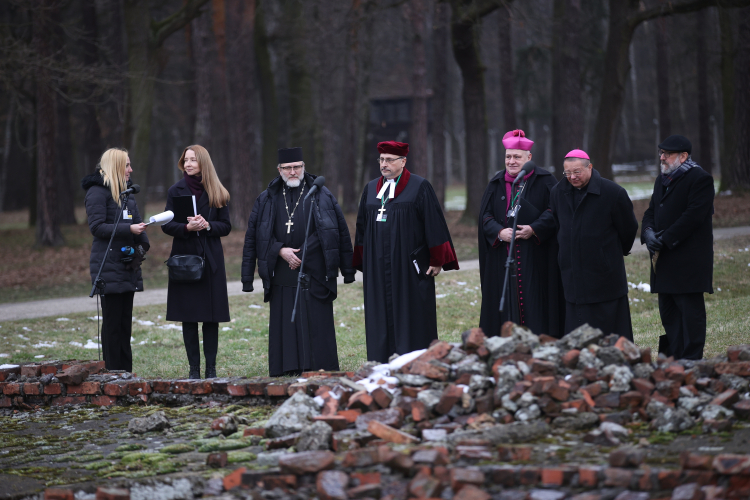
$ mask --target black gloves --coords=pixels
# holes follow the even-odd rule
[[[643,238],[648,249],[651,253],[655,253],[659,251],[663,248],[663,243],[661,237],[657,237],[652,228],[648,227],[643,230]]]
[[[349,275],[344,275],[344,284],[349,284],[354,282],[355,280],[355,275],[353,274]]]
[[[254,291],[253,282],[243,282],[243,286],[242,291],[245,292],[252,292]]]

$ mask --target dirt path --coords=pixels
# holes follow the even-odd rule
[[[95,298],[82,297],[64,298],[5,304],[0,304],[0,321],[8,321],[53,316],[64,316],[65,314],[85,312],[96,313],[97,307]],[[167,288],[148,290],[135,294],[134,306],[165,304],[167,300]],[[739,227],[721,228],[713,230],[715,239],[726,239],[738,236],[750,234],[750,226],[743,226]],[[242,284],[239,280],[227,283],[228,296],[242,295]],[[461,271],[479,271],[478,260],[460,262]],[[632,250],[633,253],[641,253],[647,251],[645,246],[636,241]],[[254,283],[254,293],[262,293],[262,283],[257,279]],[[358,272],[356,281],[361,281],[362,275]],[[339,277],[339,284],[343,284],[343,277]]]

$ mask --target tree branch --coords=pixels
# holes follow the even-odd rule
[[[467,2],[458,0],[452,0],[450,3],[453,9],[460,13],[456,18],[459,24],[470,24],[491,13],[499,7],[509,5],[512,0],[474,0],[467,4]]]
[[[149,41],[151,48],[159,48],[169,36],[175,32],[181,29],[202,13],[201,7],[206,4],[209,0],[187,0],[183,7],[170,16],[160,21],[151,21],[151,31]]]
[[[628,18],[628,23],[634,27],[643,22],[658,17],[697,11],[707,7],[718,5],[725,8],[737,8],[750,6],[750,0],[673,0],[636,12]]]

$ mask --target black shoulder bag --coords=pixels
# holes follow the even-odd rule
[[[203,276],[205,268],[205,247],[201,244],[203,255],[175,255],[170,257],[166,262],[168,269],[169,282],[177,283],[195,283],[200,281]],[[198,239],[200,244],[200,235]]]

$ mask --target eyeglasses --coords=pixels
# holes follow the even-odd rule
[[[396,161],[401,159],[405,159],[405,157],[389,158],[381,157],[377,158],[378,164],[389,163],[387,164],[392,164]]]
[[[573,171],[564,171],[563,174],[566,178],[576,177],[580,177],[584,171],[580,170],[575,170]]]
[[[288,166],[282,167],[278,167],[279,169],[285,173],[289,173],[292,170],[299,171],[303,169],[304,167],[304,163],[301,165]]]
[[[676,154],[678,153],[674,151],[668,151],[660,150],[658,151],[659,157],[664,156],[665,158],[669,158],[671,155]]]

